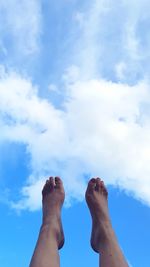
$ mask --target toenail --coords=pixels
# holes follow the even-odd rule
[[[95,182],[95,178],[93,178],[89,181],[94,182]]]
[[[60,177],[56,176],[58,177],[55,177],[56,180],[60,180]]]

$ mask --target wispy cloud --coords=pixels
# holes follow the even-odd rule
[[[4,48],[5,46],[5,51],[10,49],[12,53],[20,54],[20,56],[24,55],[31,54],[36,51],[37,51],[38,47],[39,35],[41,31],[41,5],[40,1],[30,0],[32,1],[21,0],[23,1],[13,0],[8,0],[7,2],[2,0],[0,3],[0,40]]]
[[[147,0],[143,1],[140,0],[136,1],[119,1],[117,4],[114,0],[102,1],[95,1],[91,4],[89,9],[81,13],[76,12],[75,20],[80,24],[80,38],[77,38],[75,45],[75,60],[82,70],[82,76],[89,77],[103,77],[107,79],[119,80],[117,74],[115,70],[119,64],[124,64],[123,75],[119,79],[124,82],[131,83],[137,82],[137,79],[143,78],[149,71],[149,53],[150,41],[148,32],[149,26],[149,19],[150,15],[149,8],[149,3]]]

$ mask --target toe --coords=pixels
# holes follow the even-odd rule
[[[55,185],[55,182],[53,177],[51,176],[49,179],[50,188],[53,189]]]
[[[95,189],[96,191],[100,191],[101,189],[101,180],[98,176],[96,179],[96,184]]]
[[[50,181],[48,180],[50,179],[46,180],[44,187],[44,188],[48,188],[50,185]]]
[[[43,195],[47,192],[48,192],[50,185],[50,181],[48,180],[50,179],[46,180],[45,185],[43,187],[42,191],[42,195]]]
[[[106,187],[103,180],[102,182],[101,180],[101,187],[104,195],[108,196],[108,192]]]
[[[96,183],[96,179],[95,178],[91,178],[93,179],[90,179],[89,184],[88,182],[87,192],[93,192],[91,191],[95,190]]]
[[[61,179],[59,178],[61,177],[56,176],[55,179],[55,187],[57,188],[61,188],[63,184]]]
[[[108,195],[108,193],[104,183],[104,181],[102,181],[98,176],[96,179],[96,183],[95,190],[101,192],[105,195]]]

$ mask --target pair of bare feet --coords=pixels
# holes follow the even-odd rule
[[[93,178],[89,181],[85,195],[86,201],[90,211],[92,219],[91,245],[94,250],[99,253],[102,251],[105,246],[105,241],[107,243],[108,233],[112,231],[112,228],[109,215],[107,197],[108,199],[108,193],[103,181],[99,178]],[[58,249],[62,248],[64,241],[64,234],[61,219],[61,210],[65,197],[65,193],[62,180],[58,177],[51,177],[47,180],[42,192],[43,197],[42,201],[43,207],[43,220],[42,227],[50,226],[55,236],[57,241]]]

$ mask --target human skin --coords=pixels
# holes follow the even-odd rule
[[[51,177],[47,180],[42,192],[42,205],[43,215],[42,224],[39,235],[37,243],[31,260],[30,267],[60,267],[59,249],[63,246],[64,242],[64,236],[61,219],[61,209],[65,198],[65,194],[62,181],[59,177]]]
[[[64,201],[65,197],[65,193],[62,180],[58,177],[51,177],[47,180],[42,192],[42,203],[43,217],[38,239],[33,255],[31,260],[30,267],[59,267],[60,265],[59,249],[63,248],[64,242],[64,235],[61,218],[61,211]],[[95,252],[99,253],[99,267],[128,267],[128,265],[119,246],[117,239],[111,224],[108,207],[108,193],[103,181],[99,178],[92,178],[89,182],[86,191],[85,195],[86,201],[90,211],[92,219],[91,246]]]
[[[92,219],[92,223],[91,244],[93,250],[99,254],[99,266],[102,267],[128,267],[128,265],[122,252],[118,243],[117,238],[113,229],[112,226],[109,213],[108,204],[108,193],[103,181],[99,178],[94,178],[89,181],[87,189],[85,195],[86,201],[90,211]]]

